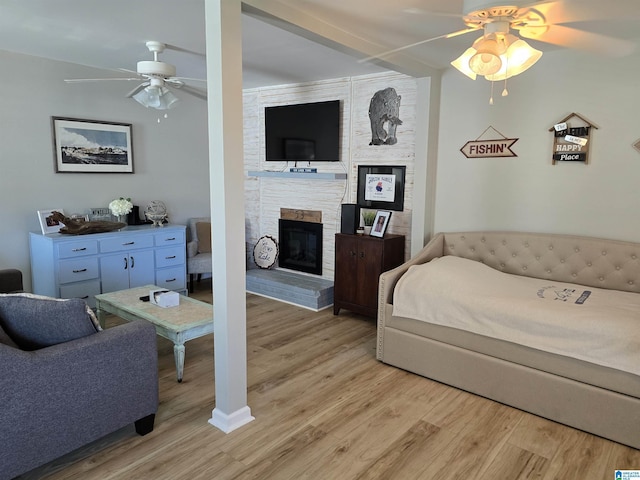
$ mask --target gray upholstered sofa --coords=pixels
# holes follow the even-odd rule
[[[42,342],[48,328],[52,326],[53,345],[26,344],[26,336],[13,321],[5,321],[15,310],[3,308],[15,300],[13,295],[0,295],[0,404],[2,411],[0,418],[0,479],[9,479],[26,472],[130,424],[135,424],[136,431],[143,435],[152,431],[158,404],[157,342],[154,326],[146,322],[138,321],[99,331],[89,323],[74,333],[64,324],[64,319],[53,312],[58,304],[52,307],[46,303],[37,308],[37,314],[46,314],[45,322],[29,322],[29,328],[37,327],[35,342]],[[64,306],[80,313],[83,306],[73,306],[77,299],[64,302]],[[57,343],[64,336],[78,337]],[[28,318],[25,312],[25,324]]]
[[[561,282],[582,285],[589,289],[606,289],[600,294],[627,292],[640,293],[640,244],[620,241],[560,235],[508,232],[439,233],[413,258],[401,266],[380,276],[379,294],[377,358],[386,363],[541,416],[640,449],[640,376],[635,374],[518,344],[439,324],[435,316],[432,323],[394,315],[394,292],[401,277],[417,270],[408,271],[411,266],[425,264],[437,258],[451,255],[481,262],[498,271],[514,275],[542,279],[550,285]],[[607,314],[588,319],[606,330]],[[635,354],[628,359],[632,364],[640,361],[640,349],[635,345]],[[619,346],[630,339],[620,332]],[[562,325],[563,318],[553,318],[558,324]],[[606,333],[616,335],[613,327]]]

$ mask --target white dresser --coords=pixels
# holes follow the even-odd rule
[[[186,294],[186,226],[168,225],[158,228],[148,225],[138,226],[129,226],[121,230],[107,233],[82,235],[48,234],[30,233],[30,255],[33,293],[61,298],[84,298],[91,307],[95,307],[95,295],[149,284]]]

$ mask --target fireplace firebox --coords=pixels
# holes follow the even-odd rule
[[[322,248],[323,226],[321,223],[308,222],[284,219],[279,219],[279,267],[318,275],[322,275]]]

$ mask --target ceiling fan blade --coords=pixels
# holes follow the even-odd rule
[[[549,25],[538,27],[524,27],[519,29],[521,36],[534,40],[538,40],[547,43],[607,56],[620,57],[631,54],[635,50],[636,46],[633,42],[584,31],[560,25]]]
[[[183,81],[202,82],[206,83],[207,81],[206,79],[194,78],[178,76],[176,77],[171,77],[165,80],[170,81],[174,80]]]
[[[180,85],[171,85],[174,87],[191,95],[204,100],[207,100],[207,92],[198,89],[184,84]]]
[[[145,88],[150,85],[150,82],[143,82],[143,83],[139,85],[129,92],[125,97],[128,98],[132,97]]]
[[[376,59],[381,59],[390,55],[401,51],[407,49],[437,40],[442,39],[446,39],[465,34],[471,32],[479,30],[479,28],[469,28],[434,37],[397,48],[358,60],[358,63],[364,63]]]
[[[69,83],[95,82],[106,81],[140,81],[140,78],[92,78],[88,79],[64,79],[64,82]]]
[[[617,0],[614,2],[607,2],[606,8],[602,8],[603,0],[553,0],[555,1],[534,2],[521,8],[519,13],[527,14],[522,10],[531,9],[540,12],[545,18],[547,23],[552,24],[559,24],[574,23],[592,21],[600,21],[614,19],[623,19],[627,20],[640,19],[640,13],[637,0]]]

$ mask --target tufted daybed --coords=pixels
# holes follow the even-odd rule
[[[640,244],[620,241],[562,235],[508,232],[439,233],[412,260],[380,276],[379,294],[377,358],[386,363],[532,413],[640,449],[640,376],[637,371],[629,371],[585,359],[598,354],[599,346],[605,343],[627,348],[628,353],[621,355],[624,362],[640,369],[640,345],[636,331],[640,331],[640,309],[635,310],[635,302],[640,299]],[[426,306],[416,307],[425,318],[419,319],[402,316],[393,301],[403,297],[396,287],[416,282],[401,281],[423,268],[432,268],[447,262],[462,263],[491,276],[498,275],[504,285],[538,281],[542,286],[530,298],[533,313],[540,315],[536,305],[541,305],[544,296],[559,285],[560,291],[576,291],[586,304],[609,295],[626,308],[630,316],[626,330],[619,326],[617,313],[585,316],[584,331],[589,326],[616,340],[594,339],[589,345],[577,350],[580,355],[564,354],[519,342],[518,331],[506,340],[494,334],[502,328],[508,330],[514,326],[510,320],[482,335],[475,329],[461,328],[454,317],[471,316],[457,302],[474,295],[474,288],[464,288],[465,275],[457,277],[460,284],[431,296],[423,290],[413,290],[425,293]],[[508,305],[510,299],[495,301],[489,286],[476,281],[480,293],[478,301],[487,306],[485,313],[490,317],[494,304],[506,304],[505,316],[515,315],[526,309],[518,302]],[[562,330],[568,323],[561,315],[546,315],[544,320]],[[565,332],[556,345],[570,344],[583,334],[579,323],[577,335]],[[453,308],[452,313],[444,313],[428,304],[441,302]],[[438,270],[431,270],[432,290],[437,290]],[[553,336],[546,325],[538,330],[540,337]],[[587,311],[584,305],[571,306],[578,316]],[[547,302],[553,309],[571,303]],[[452,317],[454,327],[443,324],[444,317]],[[638,328],[633,323],[637,310]]]

